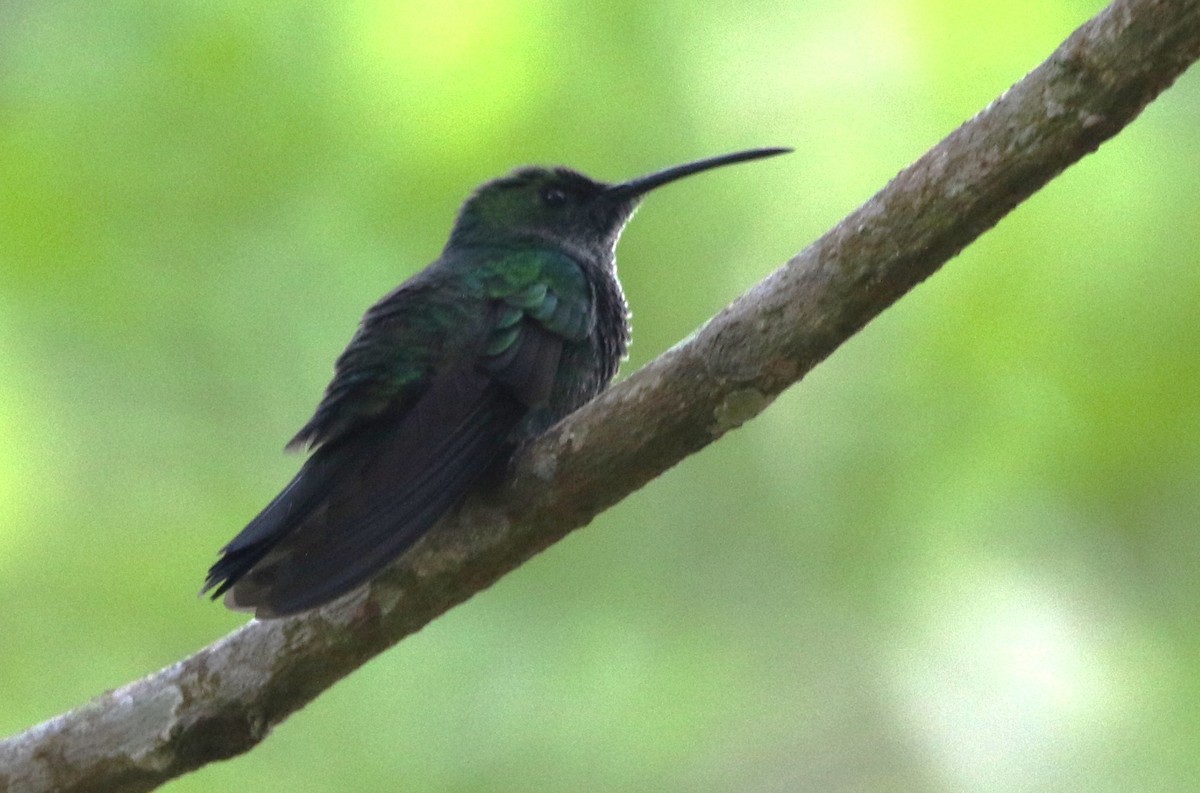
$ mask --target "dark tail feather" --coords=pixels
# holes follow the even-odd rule
[[[213,597],[228,591],[226,602],[233,608],[255,610],[259,618],[291,614],[330,601],[362,584],[417,541],[508,450],[510,433],[525,409],[512,393],[476,370],[463,368],[439,376],[401,420],[365,426],[328,448],[318,449],[286,489],[223,550],[223,556],[211,570],[204,589],[214,589]]]
[[[327,475],[339,458],[348,456],[332,450],[325,454],[316,454],[308,460],[292,480],[237,536],[221,549],[221,557],[209,570],[201,594],[211,591],[214,600],[223,594],[248,572],[265,554],[287,534],[289,526],[311,510],[332,484]]]

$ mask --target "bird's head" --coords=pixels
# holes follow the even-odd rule
[[[524,167],[482,186],[462,205],[448,246],[538,245],[554,247],[589,261],[610,261],[621,232],[644,195],[652,190],[675,180],[716,167],[784,153],[790,149],[773,148],[744,151],[689,163],[624,182],[613,184],[596,181],[576,171],[561,167]]]

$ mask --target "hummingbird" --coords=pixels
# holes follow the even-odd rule
[[[600,393],[616,374],[631,339],[630,313],[616,270],[615,247],[626,224],[647,192],[705,170],[789,152],[786,148],[758,148],[690,162],[617,184],[604,183],[563,167],[525,167],[480,186],[462,205],[441,256],[370,307],[335,365],[333,377],[313,415],[286,448],[311,452],[291,482],[222,549],[201,590],[236,610],[253,611],[258,618],[283,617],[322,605],[358,588],[407,550],[489,473],[506,464],[515,450]]]

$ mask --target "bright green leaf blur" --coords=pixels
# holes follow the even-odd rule
[[[867,198],[901,168],[1018,79],[1102,4],[1097,0],[813,0],[809,2],[407,3],[80,2],[0,3],[0,658],[0,733],[13,733],[186,655],[244,620],[193,596],[216,552],[283,484],[298,465],[279,448],[308,417],[361,311],[438,253],[459,202],[479,183],[524,163],[565,163],[602,179],[620,179],[686,160],[751,146],[792,145],[796,154],[700,176],[653,194],[626,233],[619,259],[636,320],[631,371],[672,344]],[[249,755],[204,769],[164,789],[184,791],[835,791],[1192,791],[1200,774],[1200,321],[1200,78],[1188,74],[1127,131],[1050,185],[756,419],[325,694]]]

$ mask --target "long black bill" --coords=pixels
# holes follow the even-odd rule
[[[656,188],[679,179],[710,169],[732,164],[789,153],[793,149],[776,147],[746,150],[682,164],[611,186],[604,192],[607,197],[615,199],[634,199]]]

